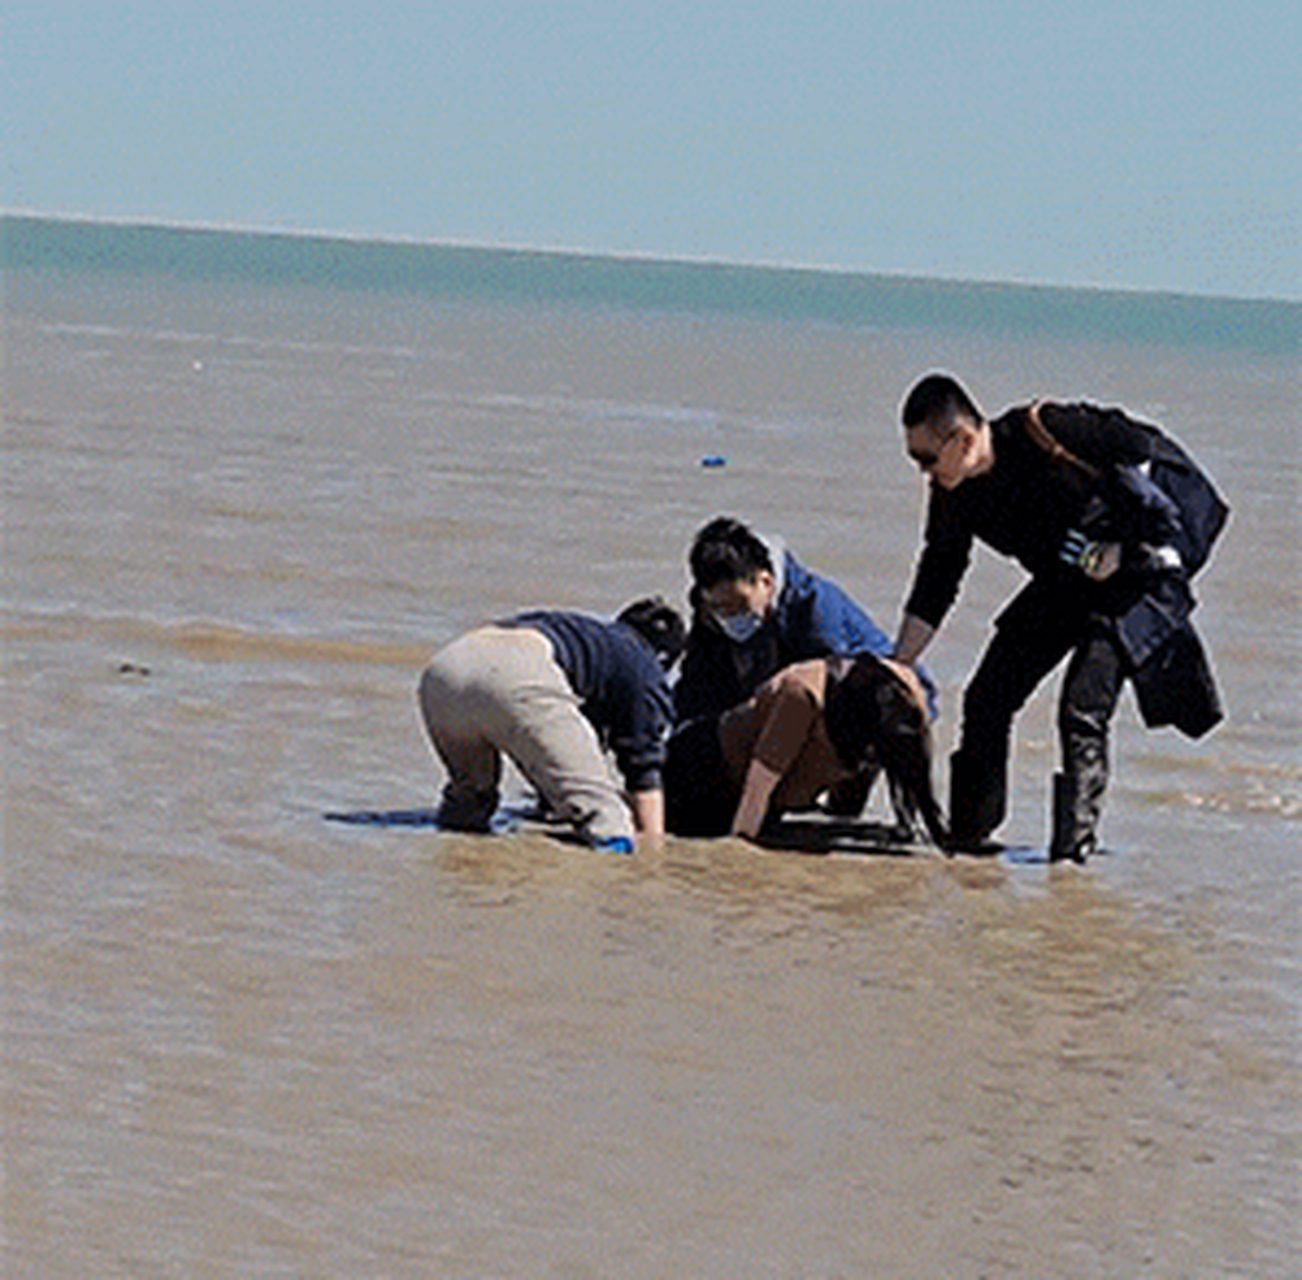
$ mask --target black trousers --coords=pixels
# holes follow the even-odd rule
[[[1045,591],[1034,582],[1028,585],[996,623],[996,631],[964,693],[959,749],[951,759],[951,822],[956,840],[980,840],[991,834],[1006,818],[1011,731],[1014,718],[1040,683],[1070,654],[1059,700],[1057,723],[1063,772],[1097,808],[1107,784],[1109,765],[1109,728],[1128,669],[1122,651],[1107,625],[1058,593]]]
[[[716,717],[708,716],[686,722],[674,731],[667,744],[667,758],[663,773],[667,830],[674,835],[699,838],[714,838],[729,834],[740,798],[740,789],[728,775],[723,760]]]

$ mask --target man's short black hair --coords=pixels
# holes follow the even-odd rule
[[[626,606],[617,617],[617,621],[628,626],[644,638],[656,653],[663,668],[668,670],[680,656],[685,646],[686,629],[681,615],[660,596],[639,599]]]
[[[714,519],[698,531],[690,548],[689,563],[695,589],[708,590],[721,583],[748,580],[761,571],[776,572],[768,547],[749,527],[733,517],[722,516]]]
[[[933,373],[922,378],[910,391],[904,403],[901,415],[904,428],[908,430],[921,426],[948,422],[957,414],[967,417],[976,425],[983,421],[982,413],[964,387],[949,374]]]

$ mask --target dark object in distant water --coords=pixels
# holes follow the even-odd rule
[[[129,661],[123,661],[118,668],[118,674],[126,676],[135,676],[143,678],[151,675],[152,673],[149,667]]]
[[[706,455],[701,460],[701,466],[707,468],[721,468],[727,465],[727,458],[721,455]]]

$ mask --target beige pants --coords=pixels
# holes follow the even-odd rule
[[[440,824],[461,829],[485,830],[498,802],[503,753],[510,758],[553,810],[589,840],[633,835],[632,815],[592,725],[581,712],[579,700],[556,661],[550,641],[541,633],[525,628],[485,627],[464,635],[436,654],[420,680],[419,697],[426,729],[448,775],[440,809]]]

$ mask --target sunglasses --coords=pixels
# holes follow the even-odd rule
[[[909,456],[921,470],[927,470],[937,465],[949,445],[958,435],[958,431],[951,431],[938,446],[934,451],[910,448],[907,451]]]

